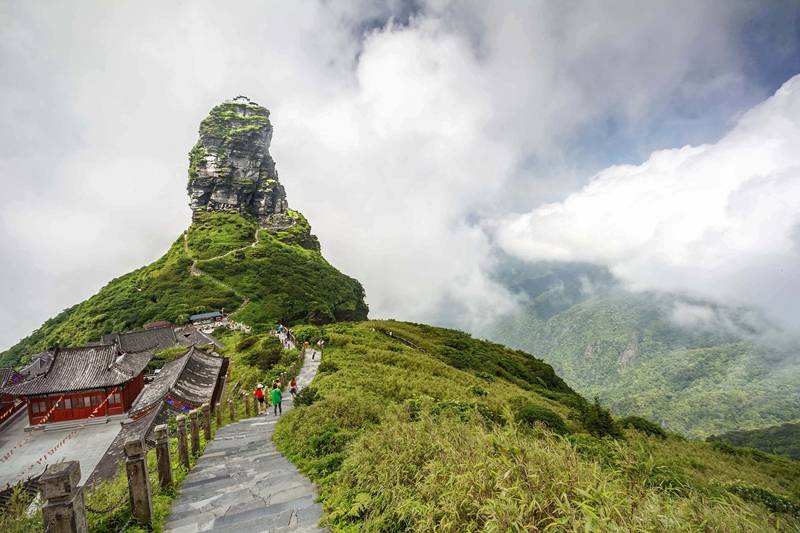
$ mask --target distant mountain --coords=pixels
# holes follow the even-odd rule
[[[708,437],[712,441],[723,441],[735,446],[755,449],[800,460],[800,423],[787,423],[776,426],[772,426],[759,429],[742,431],[734,431]]]
[[[568,383],[586,396],[597,396],[618,415],[639,414],[657,421],[667,429],[695,437],[737,429],[748,429],[800,420],[800,395],[786,392],[800,390],[800,342],[788,338],[753,309],[731,307],[682,295],[653,292],[635,293],[624,290],[604,268],[585,264],[540,263],[528,265],[511,260],[498,275],[498,281],[526,298],[526,303],[512,315],[503,317],[485,330],[475,333],[536,354],[549,362]]]
[[[191,225],[159,260],[111,281],[95,295],[50,319],[30,335],[0,355],[0,365],[16,365],[37,352],[55,345],[70,346],[97,339],[104,333],[134,329],[154,320],[185,322],[190,314],[220,309],[260,331],[280,323],[308,322],[321,324],[341,320],[364,320],[368,312],[363,288],[358,281],[343,274],[327,262],[320,252],[319,244],[303,214],[290,209],[269,152],[272,130],[267,110],[243,96],[215,107],[201,123],[199,139],[189,155],[189,193],[193,215]]]

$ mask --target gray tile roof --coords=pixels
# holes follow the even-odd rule
[[[145,411],[164,400],[168,394],[174,398],[196,406],[206,402],[211,402],[223,364],[224,358],[211,355],[191,346],[187,351],[185,355],[164,365],[160,372],[138,397],[131,408],[130,412],[132,416]]]
[[[23,376],[11,368],[0,368],[0,390],[8,385],[12,385],[20,382],[24,379]]]
[[[174,331],[179,344],[189,347],[189,346],[198,345],[200,346],[208,344],[212,344],[217,347],[222,347],[221,343],[211,335],[200,331],[193,326],[186,326]]]
[[[7,388],[4,392],[15,395],[23,395],[42,394],[92,389],[121,385],[140,374],[152,357],[152,353],[146,352],[131,354],[120,353],[116,345],[58,349],[55,351],[53,361],[48,371],[39,377]]]
[[[133,331],[117,334],[114,340],[119,344],[121,350],[128,353],[146,351],[157,352],[175,346],[178,342],[174,332],[172,326]]]
[[[53,360],[53,354],[50,350],[49,351],[41,352],[32,356],[30,363],[21,369],[20,373],[24,375],[27,379],[31,379],[47,372]]]
[[[214,312],[209,312],[192,315],[189,318],[189,320],[193,321],[221,317],[223,316],[221,312],[217,311],[212,311]]]

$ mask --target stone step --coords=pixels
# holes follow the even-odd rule
[[[186,533],[203,531],[252,532],[261,531],[307,533],[325,531],[316,527],[322,515],[321,506],[316,502],[317,488],[290,462],[278,452],[271,439],[278,418],[270,413],[243,419],[220,429],[214,440],[208,443],[204,454],[184,480],[180,494],[173,504],[165,530],[174,533]],[[311,383],[319,363],[307,361],[302,370],[298,383]],[[290,399],[284,403],[284,413],[292,408]]]

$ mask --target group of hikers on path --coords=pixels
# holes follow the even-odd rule
[[[273,415],[277,416],[282,413],[282,404],[283,384],[279,378],[272,382],[271,388],[268,392],[268,398],[263,384],[259,383],[254,391],[254,395],[257,401],[257,414],[267,413],[269,404],[273,406]],[[284,343],[284,347],[288,348],[289,343],[294,344],[294,337],[291,330],[280,324],[276,328],[275,333]],[[298,392],[296,379],[293,377],[289,384],[289,389],[293,402]],[[320,339],[316,344],[317,350],[311,350],[312,356],[312,360],[315,360],[317,354],[322,355],[322,350],[324,346],[324,340]],[[309,341],[304,341],[302,348],[303,355],[307,354],[310,348]]]
[[[272,382],[272,387],[269,391],[269,405],[273,405],[273,410],[275,417],[282,413],[282,401],[283,385],[279,379]],[[254,395],[257,401],[257,414],[268,413],[267,397],[266,397],[263,384],[259,383],[254,391]],[[293,401],[297,393],[297,385],[296,378],[292,378],[289,384],[290,388],[290,392]]]

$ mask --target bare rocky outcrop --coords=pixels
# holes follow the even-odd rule
[[[273,215],[285,213],[288,208],[284,187],[279,183],[274,161],[270,155],[269,148],[273,132],[268,110],[243,96],[239,96],[213,108],[200,125],[199,140],[190,152],[188,193],[190,198],[190,205],[193,210],[233,211],[254,216],[264,223]]]

